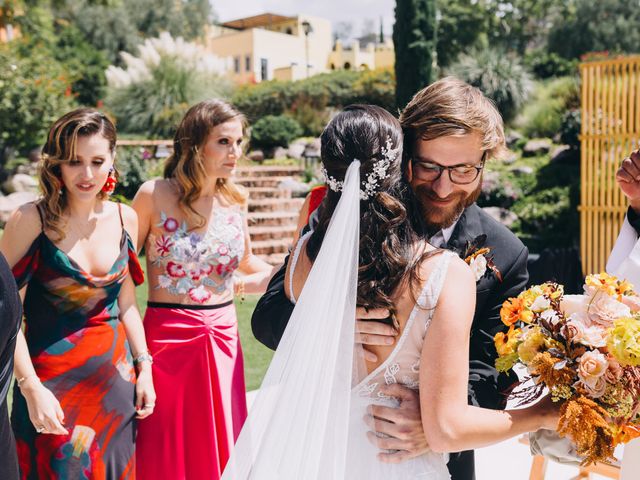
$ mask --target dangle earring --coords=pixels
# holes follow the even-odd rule
[[[111,167],[108,177],[106,181],[101,190],[103,192],[107,194],[107,195],[111,195],[114,192],[117,182],[115,171],[114,167]]]
[[[58,193],[59,195],[63,195],[65,186],[61,174],[57,174],[56,178],[58,182]]]

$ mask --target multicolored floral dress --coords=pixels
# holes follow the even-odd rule
[[[106,276],[94,276],[84,271],[42,232],[35,240],[24,257],[12,269],[20,288],[27,285],[24,307],[26,329],[25,335],[33,365],[42,382],[58,398],[65,416],[64,423],[69,435],[37,434],[29,418],[26,402],[18,388],[14,388],[12,424],[16,439],[22,479],[83,479],[135,479],[134,441],[135,437],[135,372],[123,324],[119,320],[118,295],[125,279],[130,273],[136,285],[145,280],[131,239],[123,227],[119,255]]]
[[[154,414],[140,421],[137,443],[137,480],[215,480],[219,478],[247,415],[243,362],[235,308],[232,301],[214,303],[215,299],[233,297],[233,274],[244,254],[244,223],[240,207],[217,207],[204,234],[189,232],[185,223],[162,213],[146,243],[149,278],[152,288],[168,292],[176,303],[149,302],[144,321],[145,331],[149,348],[154,357],[153,376],[157,399]]]

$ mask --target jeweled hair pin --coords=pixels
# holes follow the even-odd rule
[[[381,150],[382,157],[374,162],[371,172],[361,181],[360,196],[360,200],[367,200],[377,193],[381,181],[389,177],[387,171],[393,161],[395,161],[399,153],[399,148],[392,148],[392,142],[390,137],[387,137],[385,145]],[[335,178],[329,175],[324,166],[321,166],[321,172],[325,182],[330,189],[335,192],[341,192],[344,186],[344,181]]]

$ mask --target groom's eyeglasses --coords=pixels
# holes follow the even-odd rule
[[[475,181],[484,167],[486,155],[485,150],[479,165],[460,164],[451,166],[443,166],[436,163],[418,160],[412,160],[414,175],[421,180],[432,182],[438,180],[441,176],[443,171],[447,171],[450,181],[455,184],[462,185],[469,184]]]

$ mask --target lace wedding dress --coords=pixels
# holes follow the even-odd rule
[[[438,263],[427,280],[394,350],[379,368],[367,375],[354,344],[359,232],[359,162],[355,160],[347,172],[344,188],[321,247],[293,313],[223,475],[222,480],[411,480],[445,480],[450,478],[446,465],[446,456],[432,452],[398,464],[384,464],[377,459],[379,451],[366,437],[368,429],[364,421],[367,406],[373,404],[396,406],[396,400],[381,394],[380,386],[397,382],[417,390],[422,344],[441,290],[452,254],[444,252],[432,260]],[[294,263],[306,238],[302,237],[294,253]]]

